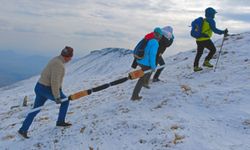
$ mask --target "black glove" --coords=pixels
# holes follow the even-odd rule
[[[69,101],[72,100],[71,96],[72,95],[68,96],[68,99]]]
[[[56,98],[55,100],[56,104],[61,104],[61,98]]]
[[[224,36],[226,36],[224,37],[229,36],[227,27],[224,31]]]
[[[136,59],[134,59],[132,64],[131,67],[135,69],[137,66],[138,65]]]

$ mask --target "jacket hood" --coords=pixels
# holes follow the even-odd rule
[[[208,7],[205,11],[205,17],[208,18],[214,18],[216,13],[217,13],[215,9],[211,7]]]

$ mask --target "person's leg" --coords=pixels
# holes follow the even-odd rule
[[[143,79],[144,81],[144,77],[145,75],[138,80],[134,89],[133,92],[131,99],[134,100],[135,100],[139,98],[140,100],[139,95],[139,94],[141,90],[142,86],[144,83]]]
[[[157,80],[158,82],[159,78],[159,77],[161,73],[164,68],[160,68],[162,69],[158,69],[154,75],[153,80],[154,81],[155,80],[156,81]],[[161,55],[158,59],[158,62],[159,66],[165,65],[164,59],[163,59]]]
[[[19,130],[19,131],[26,132],[27,132],[34,119],[34,117],[41,111],[39,110],[28,114],[24,121],[22,126]],[[46,97],[42,96],[39,92],[40,88],[39,85],[36,85],[35,90],[36,96],[35,100],[33,109],[34,108],[38,108],[37,107],[43,106],[47,99]]]
[[[69,101],[65,101],[61,103],[60,106],[58,117],[56,125],[59,126],[70,126],[71,124],[69,123],[65,123],[65,119],[67,112],[69,104]],[[42,94],[48,99],[53,100],[51,101],[55,101],[55,99],[52,93],[52,91],[51,87],[45,86],[43,86]],[[63,93],[61,89],[60,90],[60,98],[63,99],[67,97],[63,94]]]
[[[150,78],[152,74],[152,72],[150,72],[144,75],[143,84],[142,86],[148,89],[150,89],[149,82]]]
[[[131,99],[132,100],[137,100],[142,98],[140,97],[139,94],[144,83],[146,78],[149,78],[147,77],[151,75],[150,74],[146,74],[138,80],[134,89],[133,92]],[[151,68],[146,66],[140,65],[143,71],[148,70]]]
[[[207,41],[196,41],[197,45],[197,51],[194,63],[194,68],[193,69],[195,72],[203,70],[200,66],[199,68],[199,61],[203,53],[205,46],[204,48],[204,43]]]
[[[66,101],[62,103],[61,104],[58,117],[57,123],[60,123],[65,122],[65,119],[69,104],[69,101]],[[67,98],[66,97],[62,91],[63,90],[60,90],[60,93],[61,99]]]
[[[52,90],[50,86],[45,86],[39,83],[37,84],[41,87],[40,89],[40,93],[47,99],[51,99],[49,100],[55,101],[55,99],[53,95]],[[68,107],[69,103],[69,101],[66,101],[62,103],[61,104],[60,108],[57,122],[60,121],[64,122]],[[63,93],[61,89],[60,90],[60,98],[62,99],[66,98],[66,97]]]
[[[197,45],[197,51],[194,63],[194,67],[199,67],[199,61],[203,53],[204,47],[204,41],[196,41]]]
[[[210,61],[210,58],[211,60],[213,56],[216,52],[216,48],[211,40],[208,40],[205,47],[206,48],[210,51],[207,56],[206,55],[205,61]]]
[[[61,103],[60,106],[58,117],[57,121],[57,125],[62,124],[64,124],[61,126],[65,126],[65,119],[67,112],[69,104],[69,101],[65,101]],[[48,87],[44,86],[44,90],[42,91],[44,96],[48,99],[53,100],[51,101],[55,101],[55,99],[52,93],[52,91],[51,87]],[[60,98],[62,99],[66,98],[66,97],[60,88]]]

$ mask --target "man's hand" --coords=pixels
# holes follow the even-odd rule
[[[69,101],[72,100],[71,95],[69,95],[68,98]]]

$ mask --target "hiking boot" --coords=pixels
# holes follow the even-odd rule
[[[30,138],[27,136],[27,131],[24,131],[18,130],[19,135],[20,135],[25,138],[28,139]]]
[[[56,126],[67,127],[71,126],[72,124],[71,123],[63,122],[58,122],[57,121]]]
[[[212,63],[211,65],[209,61],[205,60],[203,64],[203,66],[211,68],[213,68],[213,67]]]
[[[195,66],[197,67],[194,67],[193,71],[194,69],[194,72],[197,72],[203,70],[201,67]]]
[[[158,78],[155,78],[154,77],[153,82],[157,82],[162,81]]]
[[[132,102],[133,101],[137,101],[135,100],[139,101],[141,98],[142,100],[142,96],[134,96],[136,97],[131,97]]]

